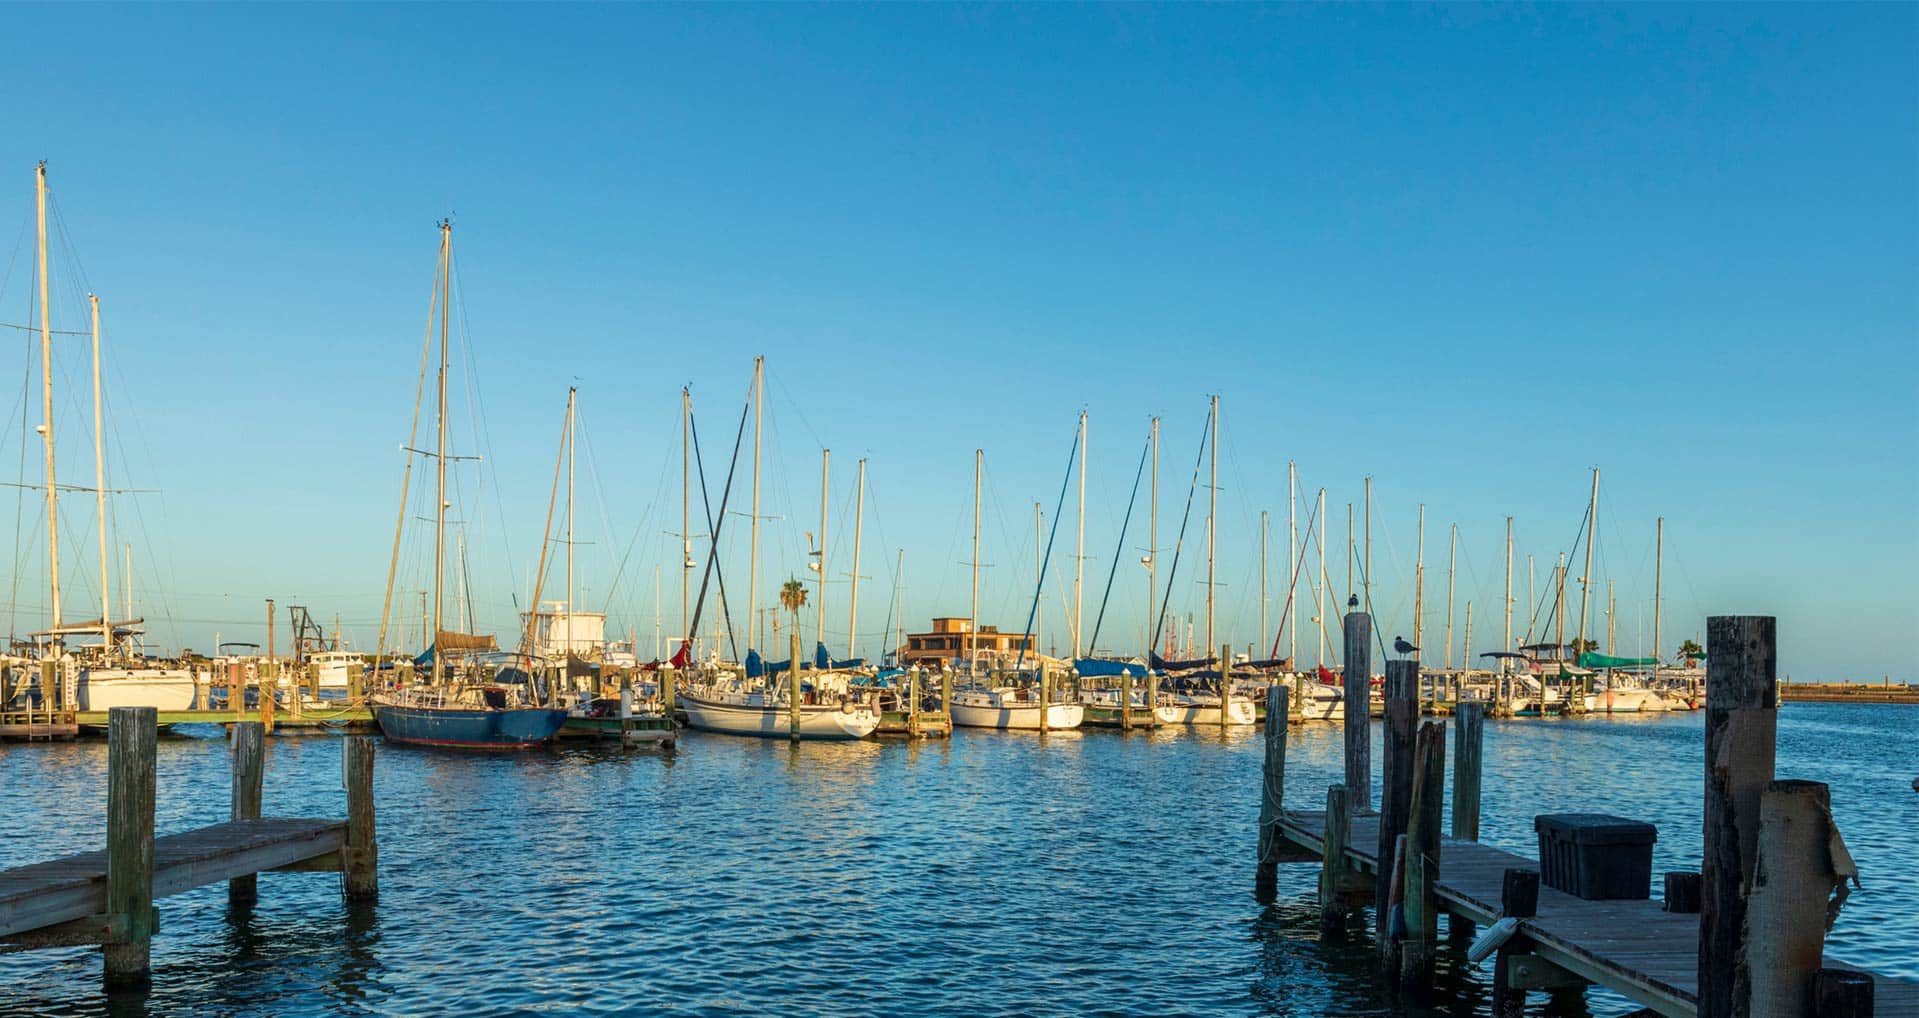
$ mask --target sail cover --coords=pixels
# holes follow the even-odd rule
[[[1162,658],[1157,653],[1151,653],[1149,659],[1153,669],[1160,671],[1185,671],[1195,669],[1204,668],[1214,664],[1216,659],[1210,656],[1202,659],[1180,660],[1169,661]]]
[[[435,647],[448,653],[483,652],[497,651],[499,648],[495,637],[488,635],[459,633],[458,631],[438,630]]]
[[[819,669],[850,669],[864,666],[864,658],[857,658],[838,660],[831,659],[829,654],[823,643],[816,643],[816,651],[814,657],[814,668]]]
[[[1590,652],[1584,652],[1577,657],[1577,665],[1581,668],[1592,669],[1648,666],[1657,664],[1657,658],[1629,658],[1617,657]]]
[[[1081,677],[1113,677],[1130,676],[1143,679],[1147,674],[1146,666],[1136,661],[1125,661],[1091,658],[1076,659],[1073,666]]]

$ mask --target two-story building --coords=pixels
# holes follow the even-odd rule
[[[1024,650],[1030,660],[1034,652],[1031,634],[1000,633],[995,626],[981,626],[974,632],[973,620],[966,617],[940,617],[933,620],[933,632],[908,634],[905,651],[900,657],[901,667],[939,668],[965,659],[970,646],[974,649],[981,665],[987,667],[1010,667]]]

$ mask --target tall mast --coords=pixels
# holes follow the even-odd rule
[[[1604,652],[1608,655],[1616,655],[1616,620],[1614,592],[1614,580],[1609,577],[1607,583],[1606,622],[1607,635],[1606,648]]]
[[[1502,652],[1512,652],[1512,609],[1513,603],[1512,578],[1513,556],[1512,525],[1513,518],[1509,515],[1506,519],[1504,612],[1504,634],[1502,646]],[[1509,670],[1509,658],[1500,658],[1500,668],[1502,672]]]
[[[1455,611],[1454,606],[1457,539],[1457,524],[1453,523],[1450,529],[1447,581],[1447,615],[1445,633],[1445,668],[1451,670]],[[1467,647],[1467,657],[1471,650]]]
[[[818,543],[818,575],[816,615],[817,642],[824,647],[825,600],[824,589],[826,580],[828,507],[827,503],[830,460],[830,450],[822,448],[822,481],[820,511],[820,531]]]
[[[1354,577],[1357,552],[1355,541],[1355,520],[1353,503],[1347,502],[1348,514],[1348,550],[1346,556],[1347,585],[1345,589],[1349,596],[1355,593],[1355,581]]]
[[[57,495],[53,401],[53,384],[48,263],[46,165],[41,161],[36,170],[36,195],[38,243],[40,318],[42,367],[44,472],[47,509],[51,631],[57,633],[61,625],[60,577],[57,522]],[[49,636],[50,643],[58,636]]]
[[[682,607],[680,638],[683,644],[690,648],[692,641],[690,603],[690,572],[693,567],[691,552],[690,513],[690,388],[682,387],[682,529],[680,533],[682,540],[682,553],[680,560]],[[692,658],[689,651],[689,665]]]
[[[1036,584],[1043,585],[1044,579],[1043,514],[1042,503],[1035,501],[1035,539]],[[1035,654],[1040,653],[1043,646],[1042,638],[1043,630],[1043,597],[1036,597],[1034,608],[1034,622],[1033,645]]]
[[[904,550],[902,546],[897,552],[896,569],[896,585],[895,596],[897,637],[895,641],[895,662],[899,662],[903,653],[905,639],[904,626],[905,607],[904,603],[903,562]],[[915,706],[908,709],[917,709]]]
[[[1259,601],[1260,611],[1260,646],[1264,648],[1266,635],[1268,635],[1268,529],[1269,513],[1262,509],[1260,520],[1260,597]]]
[[[1149,546],[1146,561],[1148,574],[1147,649],[1146,659],[1150,670],[1153,652],[1158,642],[1156,607],[1157,534],[1159,435],[1159,417],[1153,416],[1150,426],[1152,457],[1151,503],[1149,530]]]
[[[1596,533],[1596,509],[1599,481],[1599,470],[1595,467],[1592,472],[1592,485],[1588,515],[1588,531],[1585,550],[1585,561],[1581,581],[1581,617],[1579,621],[1578,632],[1580,652],[1584,651],[1587,630],[1589,597],[1592,571],[1593,543]]]
[[[983,450],[976,448],[975,490],[971,566],[971,601],[967,643],[968,661],[968,674],[976,673],[978,615],[980,518],[981,514],[981,490],[983,475]]]
[[[857,620],[857,599],[859,583],[859,564],[862,538],[864,477],[866,469],[866,458],[861,458],[858,462],[856,493],[855,529],[849,605],[849,630],[847,652],[849,657],[857,656],[856,642]]]
[[[1206,615],[1206,655],[1210,656],[1216,646],[1215,615],[1217,476],[1217,451],[1219,424],[1218,415],[1219,396],[1213,395],[1210,400],[1211,404],[1209,470],[1209,504],[1207,534],[1207,553],[1208,561]],[[1223,677],[1230,663],[1222,661],[1219,666]]]
[[[431,646],[434,650],[433,680],[436,685],[444,679],[444,660],[437,648],[437,636],[442,627],[442,589],[444,562],[444,535],[446,512],[446,424],[449,320],[450,312],[450,220],[443,220],[441,261],[442,289],[440,358],[437,386],[436,442],[436,531]]]
[[[1085,512],[1087,413],[1082,409],[1079,418],[1079,463],[1078,534],[1075,562],[1073,635],[1074,657],[1079,658],[1082,654],[1082,642],[1084,638],[1083,619],[1084,516]],[[1083,648],[1089,653],[1092,648]]]
[[[1294,615],[1297,579],[1298,543],[1297,522],[1296,518],[1298,486],[1296,463],[1289,460],[1289,552],[1287,562],[1289,577],[1289,590],[1284,614],[1288,621],[1288,632],[1289,638],[1288,657],[1289,663],[1297,660],[1297,619]]]
[[[1373,577],[1371,550],[1372,492],[1372,477],[1368,474],[1365,478],[1364,509],[1364,553],[1362,582],[1364,593],[1365,609],[1368,615],[1372,615],[1372,603],[1370,597],[1370,584]],[[1416,619],[1415,628],[1419,625]],[[1419,643],[1416,637],[1415,644]]]
[[[126,542],[124,550],[124,561],[122,585],[124,612],[123,619],[130,620],[134,619],[133,608],[133,574],[131,550],[131,542]],[[216,656],[218,651],[217,644],[215,648]]]
[[[1554,570],[1555,596],[1556,600],[1555,611],[1555,641],[1559,649],[1559,655],[1562,661],[1565,644],[1564,638],[1565,622],[1565,552],[1560,552]]]
[[[101,612],[101,627],[103,646],[110,651],[113,643],[112,628],[109,618],[110,610],[110,589],[108,579],[108,555],[106,539],[106,518],[100,366],[99,319],[99,302],[97,296],[89,293],[92,347],[92,387],[93,391],[96,463],[96,486]]]
[[[1416,552],[1415,585],[1415,600],[1413,620],[1414,639],[1413,644],[1417,647],[1423,647],[1423,558],[1424,536],[1424,503],[1419,504]]]
[[[752,500],[749,533],[749,593],[748,602],[750,612],[757,612],[757,579],[760,512],[760,472],[763,384],[763,356],[756,356],[754,363],[754,442],[752,468]],[[754,621],[749,615],[749,625]]]
[[[566,625],[564,650],[570,656],[574,645],[573,620],[575,599],[574,574],[575,473],[575,450],[578,443],[572,438],[576,424],[576,389],[569,388],[567,411],[567,431],[569,438],[567,445],[567,488],[566,557]],[[536,613],[539,607],[536,602],[534,606]]]
[[[1319,582],[1316,593],[1316,613],[1318,620],[1316,628],[1318,635],[1318,664],[1323,668],[1326,657],[1326,641],[1325,610],[1327,573],[1325,562],[1324,518],[1325,500],[1325,490],[1322,486],[1318,492],[1316,515],[1320,522],[1318,546]],[[1349,502],[1349,548],[1350,538],[1351,507]],[[1349,553],[1348,560],[1350,570],[1351,557]]]
[[[1656,531],[1654,617],[1653,624],[1653,667],[1652,678],[1657,679],[1658,666],[1661,643],[1663,560],[1663,516],[1657,518]]]

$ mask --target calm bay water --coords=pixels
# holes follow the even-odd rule
[[[232,914],[219,885],[162,900],[151,993],[107,999],[100,991],[98,950],[72,949],[0,956],[0,1015],[474,1015],[543,1012],[1349,1015],[1471,1013],[1485,1008],[1489,967],[1452,971],[1442,947],[1440,980],[1449,996],[1435,1012],[1401,1007],[1376,985],[1367,934],[1322,943],[1316,927],[1315,866],[1282,866],[1280,905],[1263,910],[1250,899],[1260,750],[1254,731],[1025,735],[962,731],[951,742],[801,745],[688,733],[676,755],[576,749],[501,760],[382,746],[376,763],[382,899],[372,906],[347,906],[332,874],[267,874],[255,909]],[[1483,837],[1533,855],[1533,814],[1596,809],[1658,824],[1655,871],[1698,865],[1702,721],[1697,715],[1487,724]],[[1849,900],[1828,953],[1889,973],[1919,978],[1919,889],[1909,878],[1919,820],[1918,707],[1791,704],[1781,712],[1779,775],[1829,781],[1837,818],[1866,885]],[[15,865],[102,845],[106,745],[90,742],[0,748],[0,865]],[[164,833],[225,819],[229,763],[218,732],[161,741],[157,827]],[[343,816],[338,740],[319,736],[268,740],[267,814]],[[1340,728],[1309,724],[1291,732],[1287,804],[1315,808],[1340,771]],[[1566,1014],[1621,1015],[1633,1007],[1597,991]]]

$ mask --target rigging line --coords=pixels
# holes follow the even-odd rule
[[[1171,595],[1196,492],[1201,468],[1204,461],[1207,441],[1213,426],[1210,410],[1201,436],[1186,504],[1174,549],[1174,557],[1170,567],[1158,618],[1155,625],[1155,633],[1162,631]]]
[[[1086,645],[1087,653],[1091,655],[1096,653],[1097,640],[1116,574],[1117,566],[1125,547],[1125,542],[1141,481],[1151,448],[1152,441],[1150,434],[1142,450],[1136,474],[1113,560],[1109,568],[1109,575],[1096,617],[1095,627]]]
[[[72,330],[50,329],[49,334],[59,336],[90,337],[92,333],[88,330]],[[25,325],[0,322],[0,328],[8,328],[31,333],[37,335],[41,331],[37,325]]]
[[[1298,558],[1292,569],[1289,591],[1295,590],[1300,573],[1310,547],[1309,542],[1315,537],[1315,528],[1318,521],[1318,506],[1316,503],[1309,512],[1306,533],[1301,541]],[[1269,652],[1269,658],[1277,658],[1279,646],[1297,599],[1289,595],[1285,608],[1283,608],[1279,626],[1275,632],[1272,646]]]
[[[719,517],[715,517],[711,505],[704,472],[704,458],[700,450],[696,415],[689,411],[688,419],[699,477],[703,508],[710,535],[707,563],[703,574],[699,596],[695,603],[694,614],[686,639],[689,643],[699,629],[708,583],[717,574],[718,596],[722,618],[734,658],[738,661],[737,639],[733,628],[724,587],[723,571],[717,570],[720,547],[720,526],[725,522],[725,511],[738,462],[744,431],[751,407],[750,400],[743,407],[732,456],[722,493]]]
[[[18,591],[24,557],[21,553],[21,525],[23,520],[25,492],[23,488],[17,490],[14,535],[14,546],[15,550],[12,574],[12,583],[9,601],[9,646],[17,637]],[[19,475],[24,479],[27,448],[27,436],[30,423],[28,399],[31,383],[33,357],[29,355],[25,360],[20,405],[22,426],[21,431]],[[28,347],[31,351],[31,340]]]
[[[483,454],[480,467],[481,479],[477,486],[483,491],[489,479],[492,483],[496,512],[502,521],[507,519],[498,471],[486,471],[484,464],[495,459],[490,437],[490,428],[471,342],[470,325],[463,299],[464,290],[457,252],[449,246],[448,257],[448,309],[457,311],[460,321],[460,343],[469,382],[468,387],[475,417],[475,445]],[[502,525],[498,528],[504,556],[506,573],[510,580],[515,570],[515,559],[511,550],[510,527]],[[517,607],[517,585],[513,585],[514,595],[512,599]]]
[[[1052,557],[1052,548],[1067,492],[1072,480],[1074,465],[1080,452],[1079,431],[1076,425],[1067,465],[1056,504],[1056,509],[1048,536],[1046,549],[1042,561],[1041,574],[1036,584],[1033,598],[1023,633],[1030,635]],[[1020,671],[1026,652],[1026,646],[1031,640],[1022,639],[1020,652],[1016,659],[1015,672]],[[1039,649],[1034,647],[1035,656],[1039,655]]]

